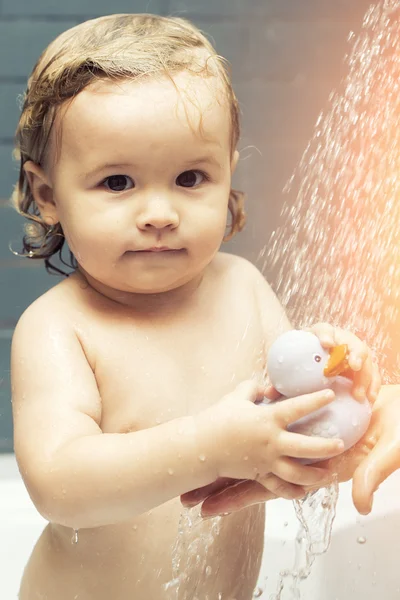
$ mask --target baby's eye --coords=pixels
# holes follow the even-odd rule
[[[134,183],[131,178],[125,175],[114,175],[106,178],[103,183],[110,191],[114,192],[118,192],[125,191],[134,187]]]
[[[191,170],[183,172],[181,175],[179,175],[176,181],[177,184],[183,187],[189,188],[194,187],[204,182],[207,178],[206,174],[200,171]]]

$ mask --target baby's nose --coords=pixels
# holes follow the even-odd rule
[[[147,202],[143,210],[138,217],[138,227],[141,229],[147,229],[154,228],[158,229],[169,228],[174,228],[178,226],[179,222],[179,216],[177,211],[169,200],[165,198],[156,198]]]

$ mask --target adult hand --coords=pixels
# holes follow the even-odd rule
[[[364,458],[356,469],[353,476],[353,501],[356,508],[361,514],[367,514],[372,510],[373,495],[380,484],[391,474],[400,467],[400,385],[388,385],[382,387],[378,399],[374,405],[371,424],[364,440],[365,446],[369,449]]]

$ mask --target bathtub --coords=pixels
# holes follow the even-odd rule
[[[327,553],[316,558],[311,574],[299,587],[301,600],[399,600],[400,593],[400,470],[383,483],[376,494],[372,514],[366,517],[359,516],[351,503],[351,487],[349,483],[341,484],[337,513],[333,528],[331,545]],[[1,571],[0,600],[16,600],[21,575],[34,545],[46,523],[33,506],[21,480],[13,455],[0,455],[0,557]],[[267,600],[276,592],[279,572],[293,567],[295,542],[298,526],[292,503],[278,500],[267,505],[266,543],[259,583],[259,598]],[[294,600],[294,596],[288,591],[284,591],[280,600]]]

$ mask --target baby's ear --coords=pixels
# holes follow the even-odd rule
[[[238,150],[235,150],[234,154],[231,161],[231,170],[232,176],[234,172],[235,172],[240,155]]]
[[[41,167],[32,161],[27,161],[24,165],[24,169],[32,195],[44,222],[50,225],[54,225],[59,222],[56,205],[54,204],[53,191],[49,178]]]

